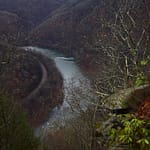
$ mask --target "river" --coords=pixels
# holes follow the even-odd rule
[[[51,59],[53,59],[64,80],[64,100],[62,105],[55,108],[50,112],[49,118],[47,122],[46,122],[41,126],[37,128],[35,132],[37,136],[42,136],[46,134],[48,130],[52,129],[56,129],[59,128],[69,122],[69,120],[74,118],[77,116],[78,112],[78,108],[82,109],[83,112],[88,104],[89,103],[85,100],[87,96],[87,92],[89,94],[90,89],[90,85],[89,81],[82,73],[80,69],[76,63],[73,57],[66,57],[65,55],[58,52],[52,50],[34,47],[29,46],[31,47],[25,47],[26,50],[40,53],[45,56]]]

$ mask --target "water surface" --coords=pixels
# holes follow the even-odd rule
[[[81,94],[81,90],[83,94],[83,92],[86,92],[86,90],[89,86],[89,82],[85,76],[82,73],[80,69],[76,63],[73,57],[67,57],[64,55],[58,52],[52,50],[34,47],[30,47],[32,46],[24,48],[28,51],[33,51],[38,52],[51,59],[53,59],[56,65],[56,66],[62,75],[64,80],[64,91],[65,95],[64,100],[62,105],[53,109],[50,113],[48,121],[43,124],[43,125],[36,129],[36,135],[40,135],[44,134],[50,129],[58,128],[65,125],[69,119],[71,119],[77,115],[76,111],[72,111],[73,108],[75,110],[74,106],[70,103],[72,103],[71,101],[73,98],[73,94],[76,92]],[[78,104],[84,109],[85,105],[86,105],[84,99],[83,99],[79,102],[78,100]],[[82,85],[84,84],[85,85],[86,83],[86,88]],[[79,100],[79,95],[77,99]]]

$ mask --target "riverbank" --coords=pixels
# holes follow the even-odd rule
[[[63,80],[61,75],[57,69],[54,62],[51,60],[39,54],[35,54],[32,52],[28,52],[22,49],[11,46],[7,44],[0,43],[0,92],[5,95],[8,95],[14,98],[14,103],[18,103],[17,104],[22,106],[22,108],[26,111],[30,124],[34,127],[41,125],[41,124],[47,120],[50,112],[53,108],[57,106],[63,102]]]
[[[25,100],[25,105],[24,105],[27,110],[27,112],[29,113],[30,119],[29,117],[31,124],[35,127],[37,127],[42,124],[49,119],[49,114],[51,110],[57,106],[61,105],[63,102],[64,97],[63,88],[63,79],[60,73],[56,67],[54,61],[48,58],[41,54],[35,52],[28,52],[35,55],[40,63],[40,64],[42,71],[43,78],[41,80],[41,84],[32,92],[34,93],[30,93],[29,97],[26,97]]]

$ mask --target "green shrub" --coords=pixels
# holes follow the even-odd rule
[[[110,134],[112,144],[126,145],[130,150],[149,150],[150,148],[150,129],[149,131],[150,122],[148,121],[141,120],[137,118],[134,116],[133,115],[131,119],[131,116],[129,115],[124,116],[126,117],[122,117],[121,124],[122,122],[123,127],[113,128],[111,129]]]

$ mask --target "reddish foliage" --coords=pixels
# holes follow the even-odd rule
[[[150,98],[146,98],[140,106],[139,104],[138,111],[138,116],[142,119],[150,119]]]

